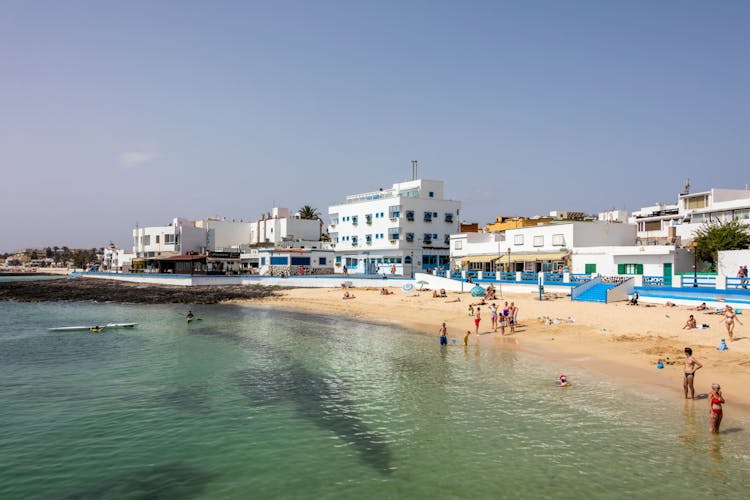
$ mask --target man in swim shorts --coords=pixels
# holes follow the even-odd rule
[[[448,343],[447,338],[447,327],[445,322],[443,322],[439,332],[440,335],[439,340],[441,346],[446,345],[446,347]]]
[[[481,320],[480,307],[477,307],[474,317],[475,330],[475,334],[478,334],[478,328]]]
[[[683,387],[686,400],[687,399],[694,399],[694,378],[695,372],[704,366],[693,356],[693,351],[689,346],[684,349],[685,354]],[[690,392],[690,397],[688,397],[688,389]]]

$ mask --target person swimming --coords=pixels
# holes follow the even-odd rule
[[[566,375],[562,374],[561,374],[558,379],[558,383],[560,387],[565,387],[569,385],[568,379]]]

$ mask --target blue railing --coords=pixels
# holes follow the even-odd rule
[[[698,275],[697,277],[689,275],[682,275],[682,287],[700,287],[715,288],[716,284],[716,276],[711,275],[705,276]]]
[[[748,286],[750,286],[750,278],[745,278],[727,277],[726,284],[727,289],[748,289]]]
[[[563,280],[563,273],[550,272],[546,272],[545,271],[544,276],[545,283],[548,282],[562,282]]]
[[[501,272],[500,276],[501,280],[514,281],[516,280],[516,273],[514,272]]]
[[[583,283],[589,281],[592,277],[588,274],[571,274],[570,277],[570,282],[573,283]]]
[[[521,281],[531,281],[535,282],[537,281],[538,273],[534,272],[522,272],[521,275]]]

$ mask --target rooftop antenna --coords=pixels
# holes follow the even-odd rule
[[[412,180],[416,180],[417,178],[418,162],[417,160],[413,160],[411,161],[412,165]]]
[[[685,195],[690,193],[690,179],[688,178],[685,180],[683,194],[685,194]]]

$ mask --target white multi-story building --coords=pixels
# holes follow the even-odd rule
[[[437,268],[448,268],[449,262],[450,235],[458,231],[460,202],[444,198],[443,181],[416,179],[409,181],[393,184],[392,188],[347,196],[343,203],[330,206],[328,211],[330,219],[329,234],[332,245],[336,251],[335,271],[362,274],[388,274],[411,275],[422,270],[428,271]]]
[[[321,223],[317,220],[305,220],[296,215],[290,217],[288,208],[274,208],[273,212],[254,222],[248,222],[217,218],[207,218],[194,221],[182,218],[176,218],[166,226],[144,227],[136,227],[133,231],[133,251],[137,258],[166,257],[191,253],[247,251],[251,246],[263,244],[310,247],[319,246]]]
[[[133,252],[137,258],[167,257],[177,255],[182,255],[192,252],[202,252],[206,246],[206,233],[202,227],[198,227],[195,221],[177,217],[170,223],[164,226],[136,227],[133,231]]]
[[[714,189],[702,192],[678,195],[677,204],[662,204],[646,207],[632,213],[630,222],[637,225],[637,235],[639,244],[670,244],[687,245],[694,239],[696,231],[706,222],[722,222],[737,220],[750,225],[750,190],[726,189]]]
[[[266,243],[278,244],[288,240],[310,242],[316,242],[320,240],[321,232],[321,221],[317,220],[303,219],[296,215],[290,216],[288,208],[277,208],[265,215],[258,220],[250,223],[250,244],[254,245]]]
[[[588,247],[633,245],[635,241],[635,226],[628,224],[591,221],[592,222],[553,222],[528,227],[506,230],[504,234],[492,233],[468,233],[451,235],[451,256],[454,267],[488,271],[502,270],[535,272],[540,271],[553,271],[572,267],[571,257],[578,248]]]

